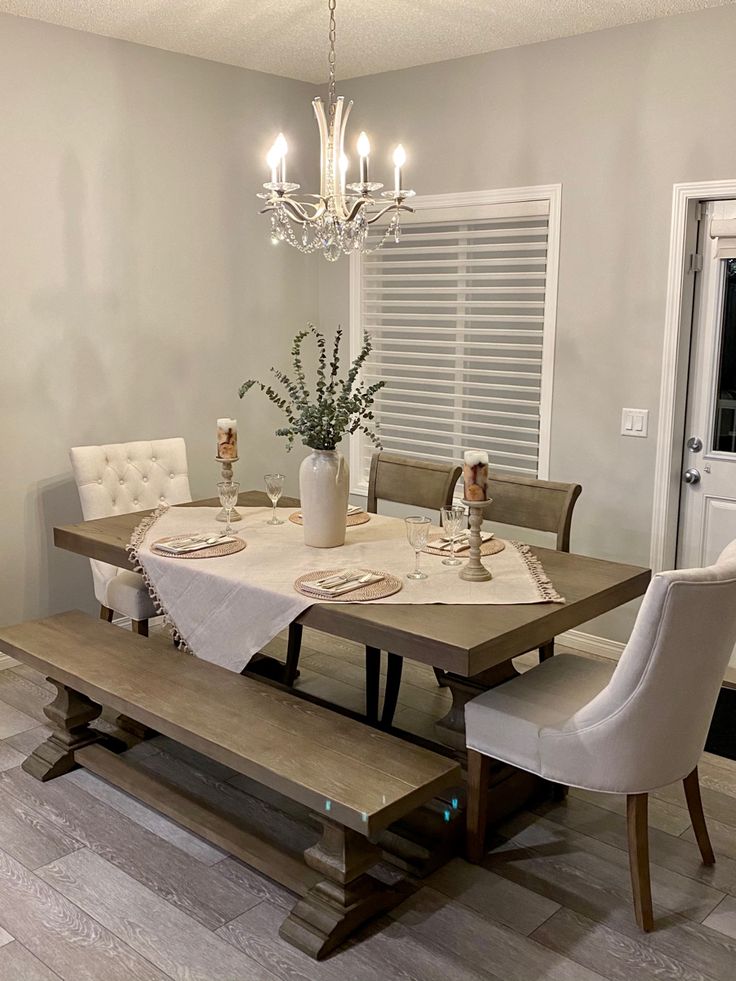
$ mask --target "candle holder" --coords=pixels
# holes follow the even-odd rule
[[[469,509],[469,557],[467,562],[459,572],[459,577],[465,580],[476,582],[488,581],[493,578],[491,572],[481,563],[481,526],[483,519],[483,512],[492,504],[492,498],[484,501],[474,501],[464,500],[463,502]]]
[[[239,458],[226,459],[216,456],[216,461],[221,464],[221,480],[232,483],[233,479],[233,465]],[[242,514],[241,516],[235,508],[230,512],[230,522],[242,520]],[[217,516],[216,520],[224,523],[227,522],[227,511],[223,508]]]

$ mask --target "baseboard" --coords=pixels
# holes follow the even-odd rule
[[[572,630],[564,633],[556,638],[561,645],[586,653],[612,659],[618,660],[625,647],[624,643],[611,640],[606,638],[576,630]]]

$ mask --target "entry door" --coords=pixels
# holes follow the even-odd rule
[[[678,568],[710,565],[726,545],[736,538],[736,248],[728,248],[729,241],[712,237],[711,231],[729,229],[728,225],[712,224],[723,219],[736,220],[736,201],[709,202],[701,221],[699,250],[702,255],[702,269],[694,313],[690,363],[678,541]],[[731,243],[736,247],[736,227],[734,223]],[[734,257],[718,257],[724,252]]]

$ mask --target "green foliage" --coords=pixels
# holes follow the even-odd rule
[[[292,350],[293,380],[279,369],[271,368],[272,373],[283,389],[283,393],[255,379],[248,380],[240,387],[239,394],[241,398],[254,386],[258,386],[272,402],[284,412],[289,425],[276,430],[276,434],[287,438],[289,451],[297,437],[309,448],[333,451],[344,435],[361,431],[380,449],[381,444],[370,425],[374,419],[372,407],[376,394],[386,383],[381,381],[369,386],[359,380],[360,371],[372,349],[370,338],[366,333],[361,350],[344,379],[339,377],[340,347],[343,334],[342,327],[337,329],[329,363],[325,337],[310,324],[307,328],[299,332],[294,339]],[[302,344],[311,334],[315,337],[318,355],[314,398],[309,391],[302,361]]]

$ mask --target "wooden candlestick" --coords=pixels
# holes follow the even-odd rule
[[[220,457],[215,458],[221,465],[221,477],[222,481],[232,483],[233,479],[233,464],[238,461],[239,457],[231,459],[224,459]],[[239,514],[235,507],[230,513],[230,522],[242,520],[242,515]],[[222,522],[227,522],[227,511],[223,508],[217,516],[216,520]]]
[[[459,572],[460,579],[477,582],[487,581],[493,578],[491,572],[481,563],[481,528],[484,510],[492,503],[492,498],[484,501],[472,501],[464,500],[463,502],[469,509],[469,557],[467,562]]]

